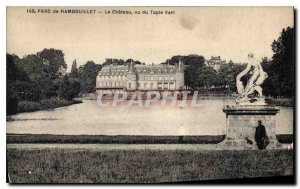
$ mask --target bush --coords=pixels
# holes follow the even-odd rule
[[[19,107],[18,111],[19,113],[24,112],[29,112],[43,110],[51,109],[59,107],[67,106],[78,103],[81,103],[81,101],[77,101],[73,100],[72,101],[59,98],[48,98],[50,99],[45,99],[38,101],[40,102],[30,101],[20,101],[19,103]]]
[[[16,93],[15,93],[13,89],[12,91],[10,88],[7,88],[6,97],[7,98],[6,101],[6,111],[7,115],[9,115],[16,114],[18,110],[18,97]]]
[[[293,138],[294,138],[293,134],[279,134],[281,135],[276,135],[276,137],[278,141],[278,142],[283,143],[289,143],[287,144],[293,143]]]
[[[31,101],[20,101],[19,103],[18,112],[28,112],[42,110],[41,104],[37,102]]]
[[[294,105],[294,100],[290,98],[267,98],[266,101],[267,104],[270,105],[278,106],[289,107],[293,107]]]

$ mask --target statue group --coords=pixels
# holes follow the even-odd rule
[[[265,105],[265,101],[264,97],[262,93],[262,88],[261,86],[265,80],[268,76],[266,72],[264,72],[260,62],[258,60],[254,59],[254,57],[253,53],[249,53],[248,56],[248,61],[249,59],[247,66],[242,72],[237,75],[236,79],[236,83],[237,91],[239,95],[237,99],[236,100],[237,104],[242,105]],[[247,84],[246,86],[243,85],[242,78],[244,76],[249,73],[250,74],[250,78],[248,79]]]

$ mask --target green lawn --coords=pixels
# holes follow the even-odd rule
[[[60,135],[38,134],[7,134],[6,139],[7,137],[7,143],[45,143],[74,144],[78,143],[81,144],[116,144],[114,143],[121,144],[188,144],[215,144],[219,143],[225,139],[225,135],[217,135],[187,136],[168,136],[134,135]]]
[[[232,150],[228,151],[200,150],[184,150],[180,149],[170,150],[122,150],[118,149],[114,150],[110,149],[104,150],[68,149],[13,149],[7,148],[7,168],[11,182],[16,183],[147,183],[189,181],[220,179],[242,178],[293,175],[293,151],[289,150],[278,150],[262,151],[250,150],[238,151]]]

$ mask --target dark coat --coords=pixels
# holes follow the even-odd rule
[[[266,148],[269,144],[270,141],[269,140],[268,136],[267,136],[265,127],[262,125],[260,125],[256,127],[255,136],[255,140],[257,144],[259,150],[261,150],[266,149]]]
[[[255,141],[258,143],[263,143],[265,138],[266,138],[266,131],[265,126],[261,125],[256,127],[255,136]]]

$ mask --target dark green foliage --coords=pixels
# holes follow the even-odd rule
[[[200,87],[200,75],[204,67],[205,67],[204,62],[205,61],[204,57],[200,56],[195,56],[187,58],[186,58],[183,60],[182,61],[184,65],[188,65],[184,71],[185,75],[185,85],[192,88],[192,89],[196,89]]]
[[[269,76],[265,81],[262,86],[265,95],[275,97],[294,97],[295,89],[295,45],[294,28],[289,27],[282,30],[280,37],[271,44],[274,53],[272,59],[265,57],[262,60],[262,66]],[[185,64],[185,85],[195,90],[203,89],[209,89],[211,85],[220,89],[223,93],[236,91],[236,77],[246,66],[246,64],[235,64],[230,61],[229,63],[221,65],[219,72],[214,74],[213,70],[204,65],[204,57],[197,55],[180,56],[178,55],[167,60],[162,64],[178,65],[179,59]],[[242,78],[243,83],[245,86],[250,75],[250,73]]]
[[[6,90],[6,114],[9,115],[16,114],[18,110],[18,105],[19,97],[15,88],[16,88],[15,83],[16,82],[23,79],[26,80],[28,79],[22,70],[20,70],[15,62],[18,58],[17,56],[13,55],[6,54],[6,60],[7,58],[6,65],[6,85],[7,89]]]
[[[72,64],[71,71],[71,73],[69,75],[70,78],[79,78],[78,68],[77,67],[77,63],[75,59]]]
[[[23,69],[20,64],[20,60],[21,61],[18,56],[14,55],[6,54],[6,75],[7,83],[12,83],[17,80],[29,81],[28,75],[26,73]]]
[[[269,77],[266,79],[262,86],[264,90],[265,96],[280,97],[294,97],[295,87],[295,45],[294,28],[289,27],[282,30],[281,35],[278,39],[273,42],[271,46],[274,53],[272,59],[263,58],[261,64],[263,68],[268,74]]]
[[[62,75],[61,70],[67,67],[65,63],[63,52],[61,50],[51,49],[45,49],[35,54],[31,54],[26,56],[21,59],[15,55],[11,55],[7,54],[7,114],[10,115],[19,112],[44,109],[49,106],[44,106],[41,102],[48,99],[61,98],[71,101],[74,97],[77,97],[80,92],[85,93],[94,92],[96,81],[96,77],[102,66],[96,64],[92,61],[89,61],[78,69],[77,66],[76,59],[73,63],[70,75]],[[59,106],[66,103],[54,103]],[[21,107],[18,107],[19,100],[21,103]]]
[[[50,78],[56,78],[59,76],[58,72],[60,68],[67,68],[67,66],[64,59],[64,55],[62,51],[60,50],[55,49],[51,48],[52,49],[45,49],[42,51],[37,53],[37,56],[42,60],[45,65]]]
[[[189,65],[193,64],[195,65],[200,64],[198,65],[203,65],[204,61],[205,61],[204,57],[200,55],[193,54],[191,55],[185,56],[177,55],[172,57],[164,62],[163,64],[176,65],[178,65],[179,61],[180,60],[181,60],[183,64],[188,66]]]
[[[8,86],[6,92],[6,115],[12,115],[17,113],[18,111],[18,97],[15,91]]]
[[[184,67],[184,79],[185,85],[193,89],[198,89],[207,85],[213,85],[214,79],[213,77],[215,76],[216,72],[213,70],[209,68],[204,64],[205,60],[203,56],[199,55],[194,55],[182,56],[178,55],[172,57],[164,62],[163,64],[176,65],[177,67],[180,61],[183,63]]]
[[[207,66],[203,66],[199,73],[198,80],[197,82],[198,86],[206,88],[210,88],[212,86],[216,86],[217,78],[217,74],[216,70],[215,70],[211,67]]]
[[[80,84],[80,80],[76,78],[69,78],[70,84],[70,94],[72,98],[77,97],[80,92],[81,85]]]
[[[211,67],[204,65],[205,59],[203,56],[198,55],[178,56],[174,56],[170,59],[166,60],[163,64],[178,65],[180,59],[184,65],[185,69],[185,85],[195,90],[204,89],[208,90],[212,87],[220,87],[225,93],[225,86],[230,91],[236,91],[235,83],[235,79],[239,72],[240,72],[247,66],[243,64],[236,64],[232,63],[222,64],[218,73]]]
[[[271,83],[273,86],[274,91],[272,91],[274,97],[275,96],[294,97],[295,87],[295,43],[294,28],[289,27],[282,30],[280,37],[272,43],[272,49],[274,53],[272,58],[272,62],[271,67],[272,72],[270,73]]]
[[[220,69],[217,75],[216,81],[216,85],[221,87],[224,91],[226,87],[226,90],[232,91],[236,91],[236,77],[240,72],[246,68],[246,64],[239,64],[229,63],[221,65]],[[245,81],[247,79],[245,78],[241,78]],[[245,82],[244,84],[246,84]]]
[[[68,76],[64,76],[62,80],[60,82],[59,87],[57,93],[60,98],[65,98],[63,99],[71,100],[73,97],[71,89],[71,86]]]
[[[55,98],[59,96],[67,100],[70,100],[78,94],[80,89],[80,82],[76,79],[68,80],[68,78],[62,79],[62,75],[60,73],[60,68],[67,68],[64,59],[64,55],[61,50],[51,49],[44,49],[44,50],[35,54],[27,55],[21,59],[15,55],[11,55],[7,54],[7,104],[7,115],[15,114],[19,112],[44,109],[43,101],[49,99]],[[58,106],[62,103],[53,103]],[[68,104],[72,104],[71,100]]]
[[[98,64],[96,64],[92,61],[88,61],[85,65],[79,67],[79,75],[81,88],[81,92],[84,93],[90,93],[95,91],[96,82],[96,78],[99,71],[101,70],[102,66]]]
[[[60,82],[56,81],[61,79],[62,75],[60,75],[59,69],[66,68],[67,65],[65,64],[64,55],[61,50],[51,49],[46,49],[36,54],[28,55],[21,59],[21,65],[29,77],[32,83],[38,88],[39,92],[39,99],[49,98],[57,96],[58,84]]]
[[[102,63],[103,68],[104,66],[115,65],[126,65],[128,66],[132,61],[135,64],[143,64],[140,61],[131,59],[124,60],[122,59],[115,59],[107,58],[103,64]]]
[[[20,101],[18,107],[18,113],[25,112],[29,112],[42,110],[46,110],[55,108],[59,107],[68,106],[74,104],[81,103],[81,101],[73,100],[67,100],[62,98],[52,97],[54,98],[49,98],[43,99],[37,102],[35,101]]]
[[[292,134],[279,134],[281,135],[276,135],[276,137],[278,141],[278,142],[282,143],[286,143],[290,144],[293,143],[294,139],[294,135]]]
[[[75,97],[77,96],[80,91],[80,84],[78,80],[76,79],[69,79],[69,77],[68,76],[64,76],[62,80],[60,82],[59,87],[57,93],[59,97],[69,100],[71,100]]]
[[[20,99],[23,100],[37,101],[42,98],[41,94],[42,95],[39,85],[33,82],[24,81],[17,80],[14,84],[14,90],[18,92],[17,93]]]
[[[295,103],[293,98],[266,98],[266,102],[268,105],[277,106],[292,107],[294,107],[294,103]]]

